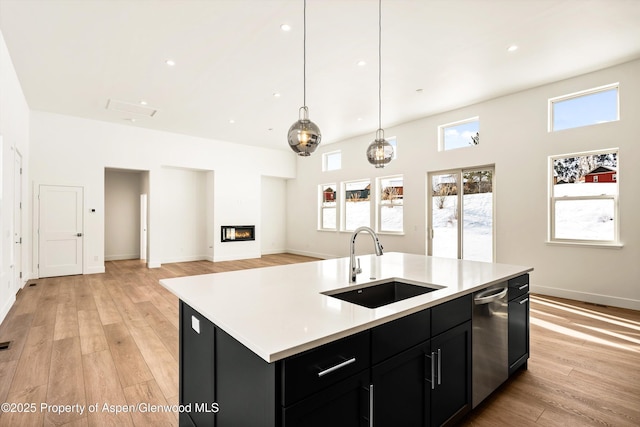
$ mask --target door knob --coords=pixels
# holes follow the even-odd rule
[[[78,237],[82,237],[82,233],[77,233],[76,236]]]

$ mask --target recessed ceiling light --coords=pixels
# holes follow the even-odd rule
[[[417,93],[422,93],[423,91],[423,89],[421,88],[417,89],[416,90]]]
[[[364,119],[362,117],[358,117],[357,120],[357,121],[361,121]]]
[[[137,120],[134,118],[126,118],[125,120],[130,122],[135,123]]]
[[[165,64],[169,66],[173,66],[176,65],[175,61],[171,59],[167,59],[166,61],[165,59]]]
[[[229,121],[230,124],[234,124],[235,122],[235,120],[231,119]]]
[[[366,65],[366,62],[363,60],[359,60],[357,63],[357,65],[361,67]]]
[[[277,98],[281,96],[280,93],[276,92],[275,92],[272,94],[274,95],[272,96]]]
[[[147,105],[147,102],[145,100],[141,100],[140,103],[140,105]]]
[[[291,30],[291,26],[287,24],[282,24],[280,27],[282,31],[289,31]]]
[[[516,45],[510,45],[507,49],[508,52],[516,52],[514,51],[518,50],[518,46]]]

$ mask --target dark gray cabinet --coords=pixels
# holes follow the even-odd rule
[[[268,363],[181,301],[180,310],[180,404],[190,405],[190,411],[180,412],[180,426],[244,426],[277,427],[342,426],[347,427],[384,426],[438,426],[455,422],[471,409],[471,294],[456,299],[273,363]],[[215,411],[205,411],[212,403],[216,403]]]
[[[510,375],[522,367],[527,367],[527,363],[529,356],[529,337],[530,331],[529,304],[529,275],[525,274],[516,278],[509,280],[508,307],[508,371]]]
[[[372,353],[377,355],[375,337],[382,335],[388,337],[383,342],[390,348],[399,348],[395,342],[414,343],[421,338],[422,342],[372,366],[373,402],[373,418],[375,427],[414,426],[438,426],[457,421],[471,409],[471,296],[465,296],[384,325],[372,330]],[[372,362],[379,361],[380,357],[374,356]]]

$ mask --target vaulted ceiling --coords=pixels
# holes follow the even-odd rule
[[[303,102],[303,0],[0,0],[0,27],[30,108],[63,114],[240,143],[289,150],[285,137]],[[389,126],[640,58],[640,0],[382,0],[382,125]],[[306,97],[311,119],[321,127],[324,144],[367,133],[374,138],[378,119],[378,2],[374,0],[307,0]],[[290,31],[282,31],[281,24],[291,25]],[[509,53],[512,44],[519,48]]]

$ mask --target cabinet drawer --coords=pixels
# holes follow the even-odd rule
[[[287,406],[307,396],[365,369],[370,366],[370,331],[365,331],[288,358],[281,362],[282,388],[282,405]]]
[[[422,342],[429,339],[431,334],[431,317],[430,308],[379,326],[372,329],[371,334],[371,342],[372,364],[375,364]]]
[[[431,308],[431,335],[432,337],[454,327],[471,319],[472,305],[472,295],[470,294],[464,296]]]
[[[529,274],[525,274],[518,277],[509,280],[508,283],[509,288],[508,291],[508,300],[510,301],[515,298],[516,298],[529,292]]]

